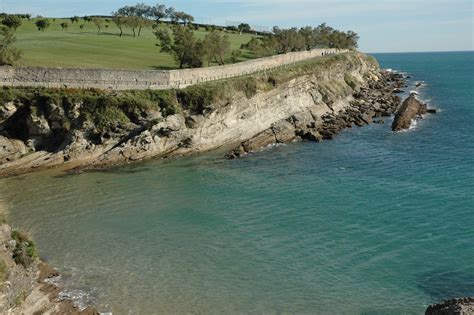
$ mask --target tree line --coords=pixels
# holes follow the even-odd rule
[[[251,50],[256,56],[260,57],[291,52],[309,50],[317,48],[357,49],[359,38],[358,34],[352,31],[343,32],[333,28],[324,23],[316,27],[307,26],[299,29],[297,28],[282,29],[278,27],[274,27],[272,33],[265,36],[252,38],[247,44],[244,44],[242,48]]]
[[[178,11],[172,7],[167,7],[161,3],[154,6],[150,6],[143,3],[138,3],[133,6],[125,6],[112,13],[112,19],[120,31],[120,38],[123,34],[124,28],[128,28],[132,30],[134,37],[140,36],[143,28],[150,26],[156,25],[165,20],[169,21],[173,24],[180,24],[187,25],[190,23],[194,22],[194,17],[186,12]]]
[[[342,32],[324,24],[322,24],[317,27],[310,27],[283,29],[274,27],[272,32],[258,37],[254,37],[247,43],[242,45],[240,50],[230,50],[230,43],[228,35],[215,30],[207,34],[204,40],[197,39],[191,27],[180,25],[176,25],[171,28],[172,32],[164,29],[156,30],[154,32],[159,42],[157,46],[161,47],[161,51],[172,55],[180,68],[188,67],[193,68],[203,66],[203,60],[207,60],[208,64],[214,62],[220,65],[224,65],[224,61],[226,57],[230,56],[231,61],[235,63],[241,55],[243,49],[247,49],[253,52],[256,57],[261,57],[320,48],[357,49],[359,37],[354,31]]]

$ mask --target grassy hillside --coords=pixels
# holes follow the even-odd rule
[[[18,65],[27,66],[76,67],[99,68],[132,69],[169,69],[177,67],[171,55],[165,53],[161,53],[151,28],[143,29],[140,37],[133,38],[131,30],[126,29],[122,38],[118,36],[119,31],[113,22],[103,24],[109,24],[108,29],[102,28],[101,34],[97,35],[97,28],[94,24],[85,22],[81,19],[79,23],[71,24],[71,20],[50,19],[51,25],[46,31],[38,31],[33,18],[31,21],[23,20],[23,25],[16,31],[17,47],[23,50],[24,54]],[[231,49],[239,49],[242,43],[246,43],[251,39],[252,35],[247,34],[227,33],[230,37]],[[250,60],[254,56],[248,51],[244,51],[239,61]],[[195,31],[196,36],[203,38],[207,33],[202,27],[199,31]],[[61,22],[68,22],[69,28],[65,31],[61,31]],[[84,29],[80,29],[79,24],[85,24]],[[160,28],[170,28],[166,24]]]

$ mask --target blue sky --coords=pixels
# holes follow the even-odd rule
[[[360,50],[367,52],[437,51],[464,50],[473,50],[474,32],[473,19],[474,11],[473,6],[474,0],[202,0],[198,1],[184,0],[159,1],[168,6],[172,6],[179,10],[186,11],[196,17],[198,21],[210,22],[225,25],[227,21],[244,21],[256,26],[270,27],[277,25],[282,27],[316,25],[325,22],[339,29],[347,30],[352,29],[361,35]],[[0,11],[9,12],[28,13],[52,17],[93,14],[108,14],[117,8],[127,4],[133,4],[138,1],[109,0],[0,0]],[[148,4],[156,4],[156,1],[141,0]]]

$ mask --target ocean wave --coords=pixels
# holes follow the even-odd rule
[[[275,148],[287,146],[287,144],[283,143],[271,143],[264,147],[259,150],[255,151],[258,152],[262,152],[274,149]]]
[[[64,300],[68,300],[72,301],[75,307],[81,311],[85,310],[88,307],[90,303],[90,295],[84,291],[80,290],[66,290],[59,293],[59,299]]]
[[[80,311],[84,310],[94,302],[90,294],[85,291],[77,289],[64,289],[58,294],[58,298],[62,301],[67,300],[72,301],[72,302],[76,308]],[[61,288],[65,285],[63,277],[61,275],[45,279],[46,283],[53,285],[59,288]]]

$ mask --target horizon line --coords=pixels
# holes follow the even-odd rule
[[[474,52],[474,49],[469,49],[471,50],[443,50],[423,51],[393,51],[373,52],[365,52],[361,51],[362,53],[367,54],[383,54],[390,53],[395,54],[414,53],[443,53],[462,52]]]

